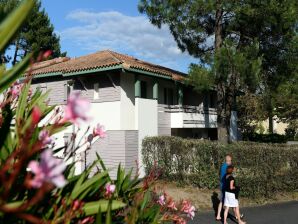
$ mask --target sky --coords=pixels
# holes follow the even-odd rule
[[[146,61],[164,66],[187,73],[189,64],[198,62],[198,60],[179,50],[175,41],[166,25],[159,29],[151,24],[148,18],[144,15],[139,13],[137,8],[138,0],[45,0],[41,0],[42,4],[49,16],[51,21],[55,28],[55,32],[60,36],[60,40],[62,51],[66,51],[68,56],[72,57],[76,57],[102,50],[109,49],[121,53],[127,54]]]

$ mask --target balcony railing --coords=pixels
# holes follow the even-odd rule
[[[206,114],[210,114],[217,115],[217,113],[216,108],[207,108],[202,106],[198,106],[180,105],[167,105],[159,104],[159,110],[160,112],[175,113],[193,113]]]

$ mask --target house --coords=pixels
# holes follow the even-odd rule
[[[141,145],[144,137],[162,135],[168,136],[172,135],[177,136],[194,138],[217,139],[216,92],[212,91],[207,92],[203,95],[197,93],[189,86],[182,84],[186,74],[180,72],[108,50],[104,50],[85,56],[74,58],[58,58],[35,64],[32,71],[33,76],[32,88],[39,88],[44,91],[50,89],[49,105],[65,105],[70,91],[80,91],[82,96],[90,100],[92,105],[91,113],[94,118],[90,125],[94,126],[98,123],[103,124],[107,131],[107,138],[98,140],[93,144],[91,149],[78,164],[77,172],[84,168],[84,164],[89,163],[96,158],[95,152],[99,153],[107,166],[113,173],[120,162],[127,169],[136,166],[136,161],[141,162]],[[67,138],[73,129],[70,129],[64,132],[62,137]]]

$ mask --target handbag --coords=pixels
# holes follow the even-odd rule
[[[235,189],[235,198],[238,199],[240,191],[240,187],[238,186],[236,186]]]

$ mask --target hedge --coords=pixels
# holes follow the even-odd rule
[[[177,137],[172,137],[160,136],[158,137],[148,137],[143,140],[142,149],[144,167],[147,173],[155,166],[162,171],[161,178],[169,180],[177,181],[182,184],[191,185],[203,188],[214,189],[218,187],[219,183],[219,169],[223,161],[226,154],[229,153],[233,155],[233,162],[237,169],[235,174],[237,183],[241,186],[241,195],[247,197],[255,197],[262,196],[269,197],[273,195],[277,192],[290,192],[298,190],[298,146],[288,146],[284,144],[270,144],[246,142],[242,142],[230,144],[222,144],[218,142],[199,140],[185,139]]]
[[[253,133],[249,133],[247,134],[243,134],[243,140],[246,141],[258,142],[267,143],[285,143],[289,140],[293,140],[294,139],[289,139],[289,136],[277,134],[276,133],[270,134],[265,134]]]

